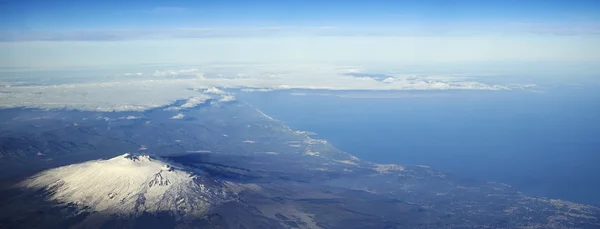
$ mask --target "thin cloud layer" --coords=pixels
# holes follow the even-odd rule
[[[363,36],[381,37],[386,36],[437,36],[460,35],[464,36],[483,35],[557,35],[564,36],[587,35],[600,35],[600,24],[579,22],[575,23],[545,23],[521,21],[508,21],[503,23],[471,24],[431,25],[425,26],[417,24],[407,24],[396,26],[374,27],[313,26],[287,26],[265,27],[211,27],[152,29],[91,29],[79,30],[75,29],[65,30],[12,30],[0,31],[0,42],[27,41],[113,41],[159,39],[221,38],[275,37],[312,36],[346,36],[350,37]],[[177,7],[157,7],[151,12],[163,16],[188,13],[188,9]]]
[[[5,108],[18,107],[49,109],[74,109],[100,111],[110,112],[113,111],[141,111],[165,106],[172,103],[177,100],[182,100],[195,97],[202,96],[201,93],[187,89],[188,82],[181,80],[139,80],[137,81],[94,83],[72,84],[67,84],[48,86],[14,86],[2,88],[0,98],[0,106]]]
[[[248,92],[266,92],[274,90],[299,89],[343,90],[496,90],[531,89],[536,85],[493,85],[475,81],[465,77],[387,74],[383,77],[379,74],[374,74],[378,77],[357,77],[348,73],[357,73],[365,70],[359,66],[340,67],[323,65],[216,65],[198,66],[194,68],[182,68],[178,70],[158,70],[147,72],[136,72],[135,78],[121,76],[126,81],[117,81],[86,83],[68,83],[52,85],[34,86],[35,80],[18,84],[2,83],[0,89],[0,107],[5,108],[20,107],[50,109],[74,109],[100,111],[141,111],[161,107],[171,110],[180,110],[195,107],[211,99],[222,103],[236,101],[236,96],[222,89],[235,88]],[[178,100],[185,100],[183,104],[176,106],[168,106]]]

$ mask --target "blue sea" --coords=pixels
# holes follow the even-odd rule
[[[282,120],[292,128],[318,133],[317,138],[324,138],[337,147],[362,159],[379,163],[392,163],[430,166],[443,171],[466,177],[509,184],[527,194],[600,205],[600,123],[600,91],[596,88],[569,87],[565,88],[546,88],[541,91],[374,91],[341,91],[337,92],[309,90],[238,93],[240,97],[274,118]]]

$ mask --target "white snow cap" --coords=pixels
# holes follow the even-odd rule
[[[50,195],[50,199],[62,203],[73,203],[83,207],[89,207],[94,211],[115,214],[136,215],[145,212],[171,211],[178,212],[184,215],[201,215],[213,204],[224,201],[227,197],[227,192],[218,189],[222,186],[200,182],[198,176],[182,170],[177,167],[146,155],[125,154],[111,159],[91,161],[47,170],[32,177],[20,183],[21,187],[35,189],[54,190]]]

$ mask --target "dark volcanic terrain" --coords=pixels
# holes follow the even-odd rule
[[[0,195],[0,228],[306,228],[600,228],[600,208],[559,200],[526,196],[504,184],[461,179],[425,166],[380,165],[364,161],[337,149],[324,140],[314,139],[307,133],[290,129],[283,123],[242,102],[218,103],[214,102],[189,109],[169,111],[162,108],[141,112],[100,112],[57,110],[8,109],[0,111],[0,177],[3,183]],[[74,171],[84,174],[101,174],[106,181],[91,183],[60,171]],[[142,188],[115,191],[132,182],[139,182]],[[83,187],[95,187],[94,191],[77,189]],[[171,119],[179,113],[184,114],[182,119]],[[55,182],[43,183],[52,177]],[[100,201],[89,200],[98,197]]]

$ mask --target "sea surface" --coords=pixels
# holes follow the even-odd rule
[[[239,97],[276,119],[282,120],[292,128],[318,133],[313,137],[326,139],[335,146],[362,159],[380,163],[389,163],[427,165],[436,169],[474,179],[502,182],[513,186],[527,194],[556,198],[591,204],[600,205],[600,127],[600,89],[586,87],[565,87],[561,88],[548,88],[538,91],[415,91],[404,92],[376,91],[342,91],[338,92],[310,90],[259,92],[238,92]]]

